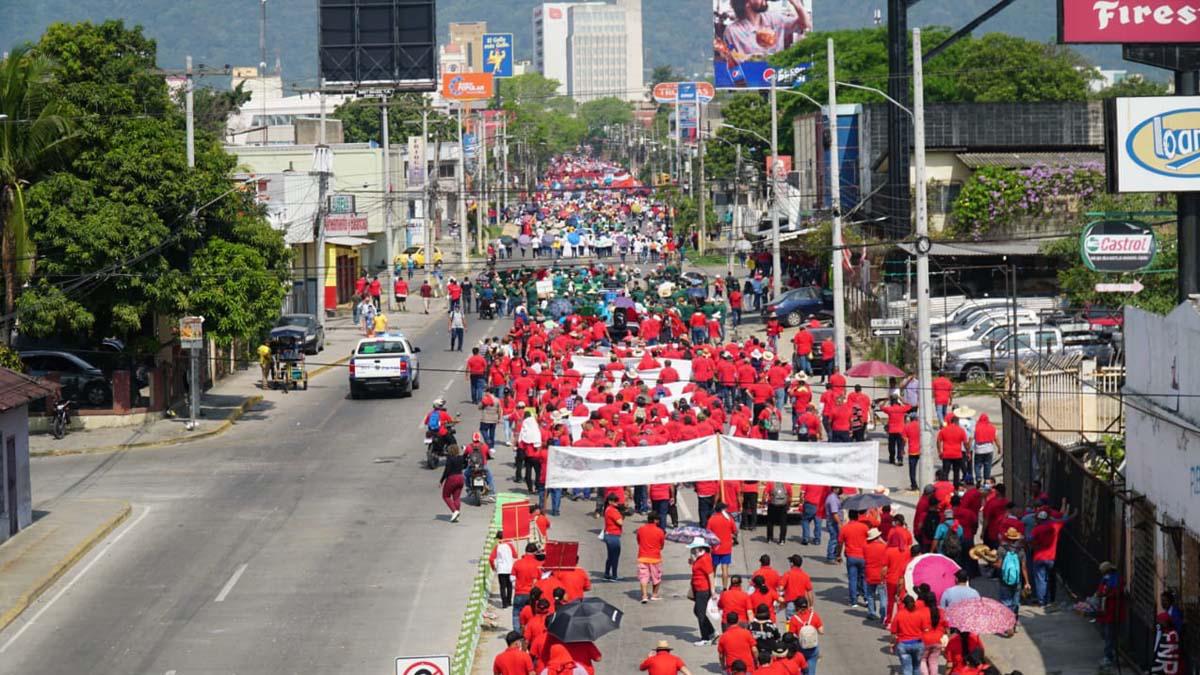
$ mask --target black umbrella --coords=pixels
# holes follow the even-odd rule
[[[623,615],[622,611],[599,598],[592,597],[569,603],[556,611],[550,619],[547,628],[549,633],[564,642],[594,642],[602,636],[619,628]]]
[[[874,493],[860,493],[851,496],[842,501],[842,508],[846,510],[865,511],[874,508],[878,508],[892,503],[892,500],[886,495]]]

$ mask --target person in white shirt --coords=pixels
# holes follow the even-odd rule
[[[514,543],[503,541],[501,532],[496,533],[496,543],[489,560],[490,565],[497,575],[499,583],[502,608],[508,608],[512,605],[513,586],[511,575],[517,552]]]

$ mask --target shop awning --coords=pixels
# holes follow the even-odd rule
[[[347,236],[340,236],[336,237],[330,237],[326,239],[326,244],[347,247],[354,247],[373,244],[375,240],[366,238]]]

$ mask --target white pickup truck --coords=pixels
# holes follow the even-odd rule
[[[357,399],[367,392],[381,391],[399,393],[403,396],[411,396],[412,392],[420,387],[419,347],[414,347],[402,333],[392,332],[361,339],[352,353],[348,368],[350,395],[352,399]]]

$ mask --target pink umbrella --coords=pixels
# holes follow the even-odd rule
[[[904,574],[906,590],[911,594],[915,595],[915,589],[922,584],[928,584],[940,603],[942,593],[956,583],[954,575],[961,568],[954,560],[940,554],[923,554],[914,558],[909,562]]]
[[[945,611],[945,616],[949,625],[962,631],[980,634],[1005,634],[1016,625],[1016,615],[1007,607],[994,599],[981,597],[957,602]]]
[[[905,375],[904,371],[893,365],[885,362],[879,361],[870,360],[860,362],[848,369],[845,374],[850,377],[901,377]]]

